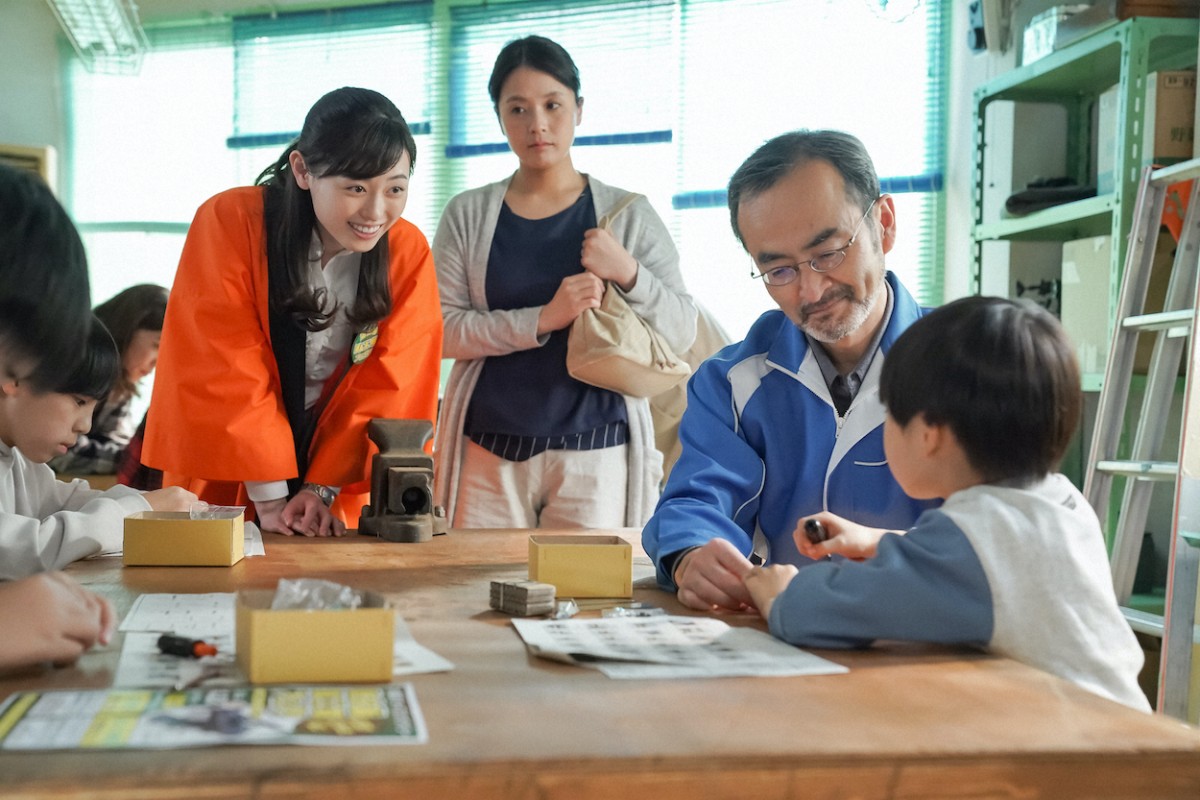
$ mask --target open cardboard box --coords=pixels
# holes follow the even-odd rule
[[[124,521],[123,562],[125,566],[231,566],[244,558],[244,518],[242,514],[219,519],[191,519],[189,512],[168,512],[142,511],[127,516]]]
[[[364,591],[364,605],[354,609],[324,610],[271,610],[274,591],[240,591],[236,603],[236,648],[238,664],[246,678],[253,684],[286,683],[314,683],[391,682],[393,673],[395,626],[395,609],[389,607],[384,596]]]
[[[555,585],[557,597],[618,597],[627,598],[632,596],[632,546],[622,538],[612,535],[530,535],[529,540],[528,578],[532,580]]]

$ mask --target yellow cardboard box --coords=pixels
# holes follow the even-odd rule
[[[188,512],[166,512],[144,511],[126,516],[124,525],[123,562],[125,566],[231,566],[244,558],[244,518],[241,513],[234,517],[218,519],[192,519]]]
[[[531,535],[529,539],[528,578],[532,580],[555,585],[558,597],[632,597],[632,546],[622,538],[610,535]]]
[[[253,684],[325,682],[391,682],[393,673],[395,626],[395,612],[380,595],[366,591],[364,606],[350,610],[271,610],[273,591],[243,591],[238,594],[236,606],[236,647],[238,664],[246,678]]]

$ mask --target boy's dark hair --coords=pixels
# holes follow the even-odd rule
[[[54,392],[89,397],[102,402],[108,397],[110,391],[120,372],[121,359],[115,342],[103,323],[93,315],[85,349],[74,370],[50,389]]]
[[[760,146],[734,173],[727,188],[727,199],[733,231],[744,248],[745,244],[738,222],[738,215],[741,203],[770,189],[799,166],[814,160],[827,161],[842,176],[847,197],[860,207],[864,214],[880,194],[880,183],[872,160],[862,142],[851,134],[834,130],[805,130],[801,129],[779,135]]]
[[[94,309],[95,316],[104,324],[117,346],[119,355],[123,358],[135,334],[140,330],[162,332],[168,297],[168,289],[155,284],[138,284],[130,287],[120,292]],[[123,398],[132,397],[136,392],[137,386],[127,378],[122,368],[116,382],[116,394]]]
[[[1033,303],[993,297],[966,297],[939,308],[911,325],[885,354],[879,393],[891,416],[902,426],[920,414],[928,424],[947,424],[963,448],[972,466],[989,482],[1037,479],[1056,469],[1080,420],[1082,400],[1080,373],[1073,346],[1056,317]]]
[[[34,173],[0,164],[0,347],[12,356],[36,362],[33,374],[23,377],[35,388],[46,389],[64,368],[71,368],[82,347],[88,325],[90,302],[88,274],[84,248],[76,228],[45,182]]]

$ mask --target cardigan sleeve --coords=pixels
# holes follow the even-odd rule
[[[678,250],[667,228],[646,198],[642,197],[631,205],[627,212],[617,217],[613,225],[613,233],[640,265],[637,281],[632,289],[624,295],[633,310],[653,327],[678,354],[690,348],[696,336],[697,308],[685,285],[681,272]]]
[[[489,310],[481,288],[473,292],[474,282],[482,287],[497,216],[507,181],[466,192],[453,198],[444,211],[434,238],[433,249],[445,328],[445,357],[465,360],[501,355],[542,346],[548,337],[537,337],[537,326],[541,306],[509,310]]]

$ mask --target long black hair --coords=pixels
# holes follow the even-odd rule
[[[345,87],[328,92],[308,111],[300,135],[256,181],[264,187],[266,242],[270,275],[270,302],[273,309],[287,314],[300,327],[311,332],[329,327],[338,308],[324,309],[325,289],[314,290],[308,283],[306,273],[311,236],[317,221],[309,191],[299,188],[290,169],[291,152],[300,152],[308,171],[315,177],[340,176],[364,180],[383,174],[408,152],[411,172],[416,160],[416,142],[399,109],[382,94],[368,89]],[[346,313],[352,324],[361,327],[384,319],[392,309],[388,277],[388,240],[385,234],[372,250],[362,255],[355,306]]]
[[[168,289],[155,284],[140,284],[127,288],[95,308],[94,313],[108,330],[116,344],[118,352],[123,359],[135,334],[140,330],[161,332],[164,320],[168,298]],[[114,394],[119,401],[133,396],[137,391],[137,385],[129,379],[122,369],[116,381]]]

